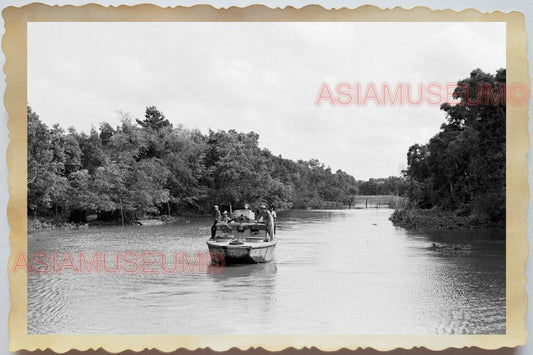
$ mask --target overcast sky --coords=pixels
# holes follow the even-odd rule
[[[332,87],[341,82],[360,83],[363,90],[372,82],[379,88],[385,82],[394,88],[397,83],[449,83],[466,78],[475,67],[492,73],[505,66],[505,23],[457,23],[28,23],[28,103],[44,122],[50,125],[55,123],[87,132],[105,120],[115,126],[120,123],[119,110],[141,119],[147,106],[156,105],[173,124],[202,130],[235,129],[242,132],[255,131],[260,135],[260,145],[283,157],[294,159],[316,158],[334,170],[341,169],[360,179],[398,175],[401,164],[405,165],[407,148],[414,143],[424,143],[436,133],[446,117],[437,105],[377,105],[371,101],[365,106],[331,106],[324,101],[317,107],[315,103],[322,84],[327,81]]]

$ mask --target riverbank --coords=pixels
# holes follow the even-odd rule
[[[406,197],[400,197],[393,195],[355,195],[351,204],[346,204],[328,201],[324,204],[315,206],[305,206],[301,208],[289,208],[285,209],[279,208],[276,210],[278,214],[283,211],[294,210],[336,210],[355,209],[378,208],[400,208],[406,205],[408,201]],[[45,216],[28,217],[28,231],[34,231],[56,229],[85,229],[90,227],[113,226],[119,226],[123,223],[120,219],[102,220],[96,219],[96,214],[88,217],[84,222],[70,222],[64,217],[43,217]],[[147,226],[151,225],[189,223],[192,220],[213,217],[208,213],[190,213],[177,216],[169,216],[165,215],[153,216],[144,216],[136,219],[128,218],[124,221],[126,225],[143,225]]]
[[[389,219],[397,226],[412,229],[487,229],[504,229],[505,226],[491,222],[488,218],[484,218],[480,216],[472,215],[465,216],[459,215],[452,211],[444,211],[431,209],[426,210],[420,209],[396,209]]]
[[[83,223],[75,223],[64,221],[41,218],[28,218],[27,230],[31,232],[34,231],[58,229],[87,229],[90,227],[115,226],[121,226],[121,220],[113,220],[109,221],[95,220]],[[206,217],[205,216],[183,217],[173,217],[163,216],[158,218],[155,217],[139,219],[132,221],[127,221],[124,225],[131,225],[148,226],[168,224],[189,223],[190,219]]]

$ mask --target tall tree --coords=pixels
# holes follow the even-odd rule
[[[407,153],[408,163],[406,174],[412,183],[410,197],[420,207],[437,207],[448,210],[465,209],[486,217],[495,222],[503,222],[505,217],[505,76],[505,69],[499,69],[495,75],[476,69],[465,79],[460,81],[452,96],[460,102],[454,105],[446,103],[440,107],[446,114],[447,122],[442,125],[440,131],[425,145],[412,145]]]
[[[155,106],[147,106],[145,113],[144,120],[136,120],[138,124],[145,128],[148,128],[157,131],[165,127],[171,126],[170,122],[166,119],[163,113],[158,110]]]

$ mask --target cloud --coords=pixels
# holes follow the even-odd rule
[[[255,131],[260,134],[260,144],[275,153],[294,159],[316,158],[335,169],[342,169],[363,178],[398,174],[398,165],[404,161],[409,145],[427,141],[444,121],[444,114],[436,107],[378,107],[374,105],[341,107],[315,106],[314,102],[321,84],[326,81],[334,85],[341,81],[366,83],[429,82],[453,82],[466,77],[475,67],[492,72],[505,65],[505,24],[495,23],[246,23],[29,23],[28,28],[28,102],[44,121],[86,131],[104,121],[117,125],[120,110],[141,118],[147,105],[156,105],[175,124],[202,129],[236,129],[242,131]]]

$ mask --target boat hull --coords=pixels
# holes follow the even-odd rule
[[[263,263],[271,261],[274,257],[274,252],[277,241],[275,240],[266,242],[248,243],[233,245],[226,241],[210,241],[207,241],[207,243],[212,262],[216,264],[246,264]]]

